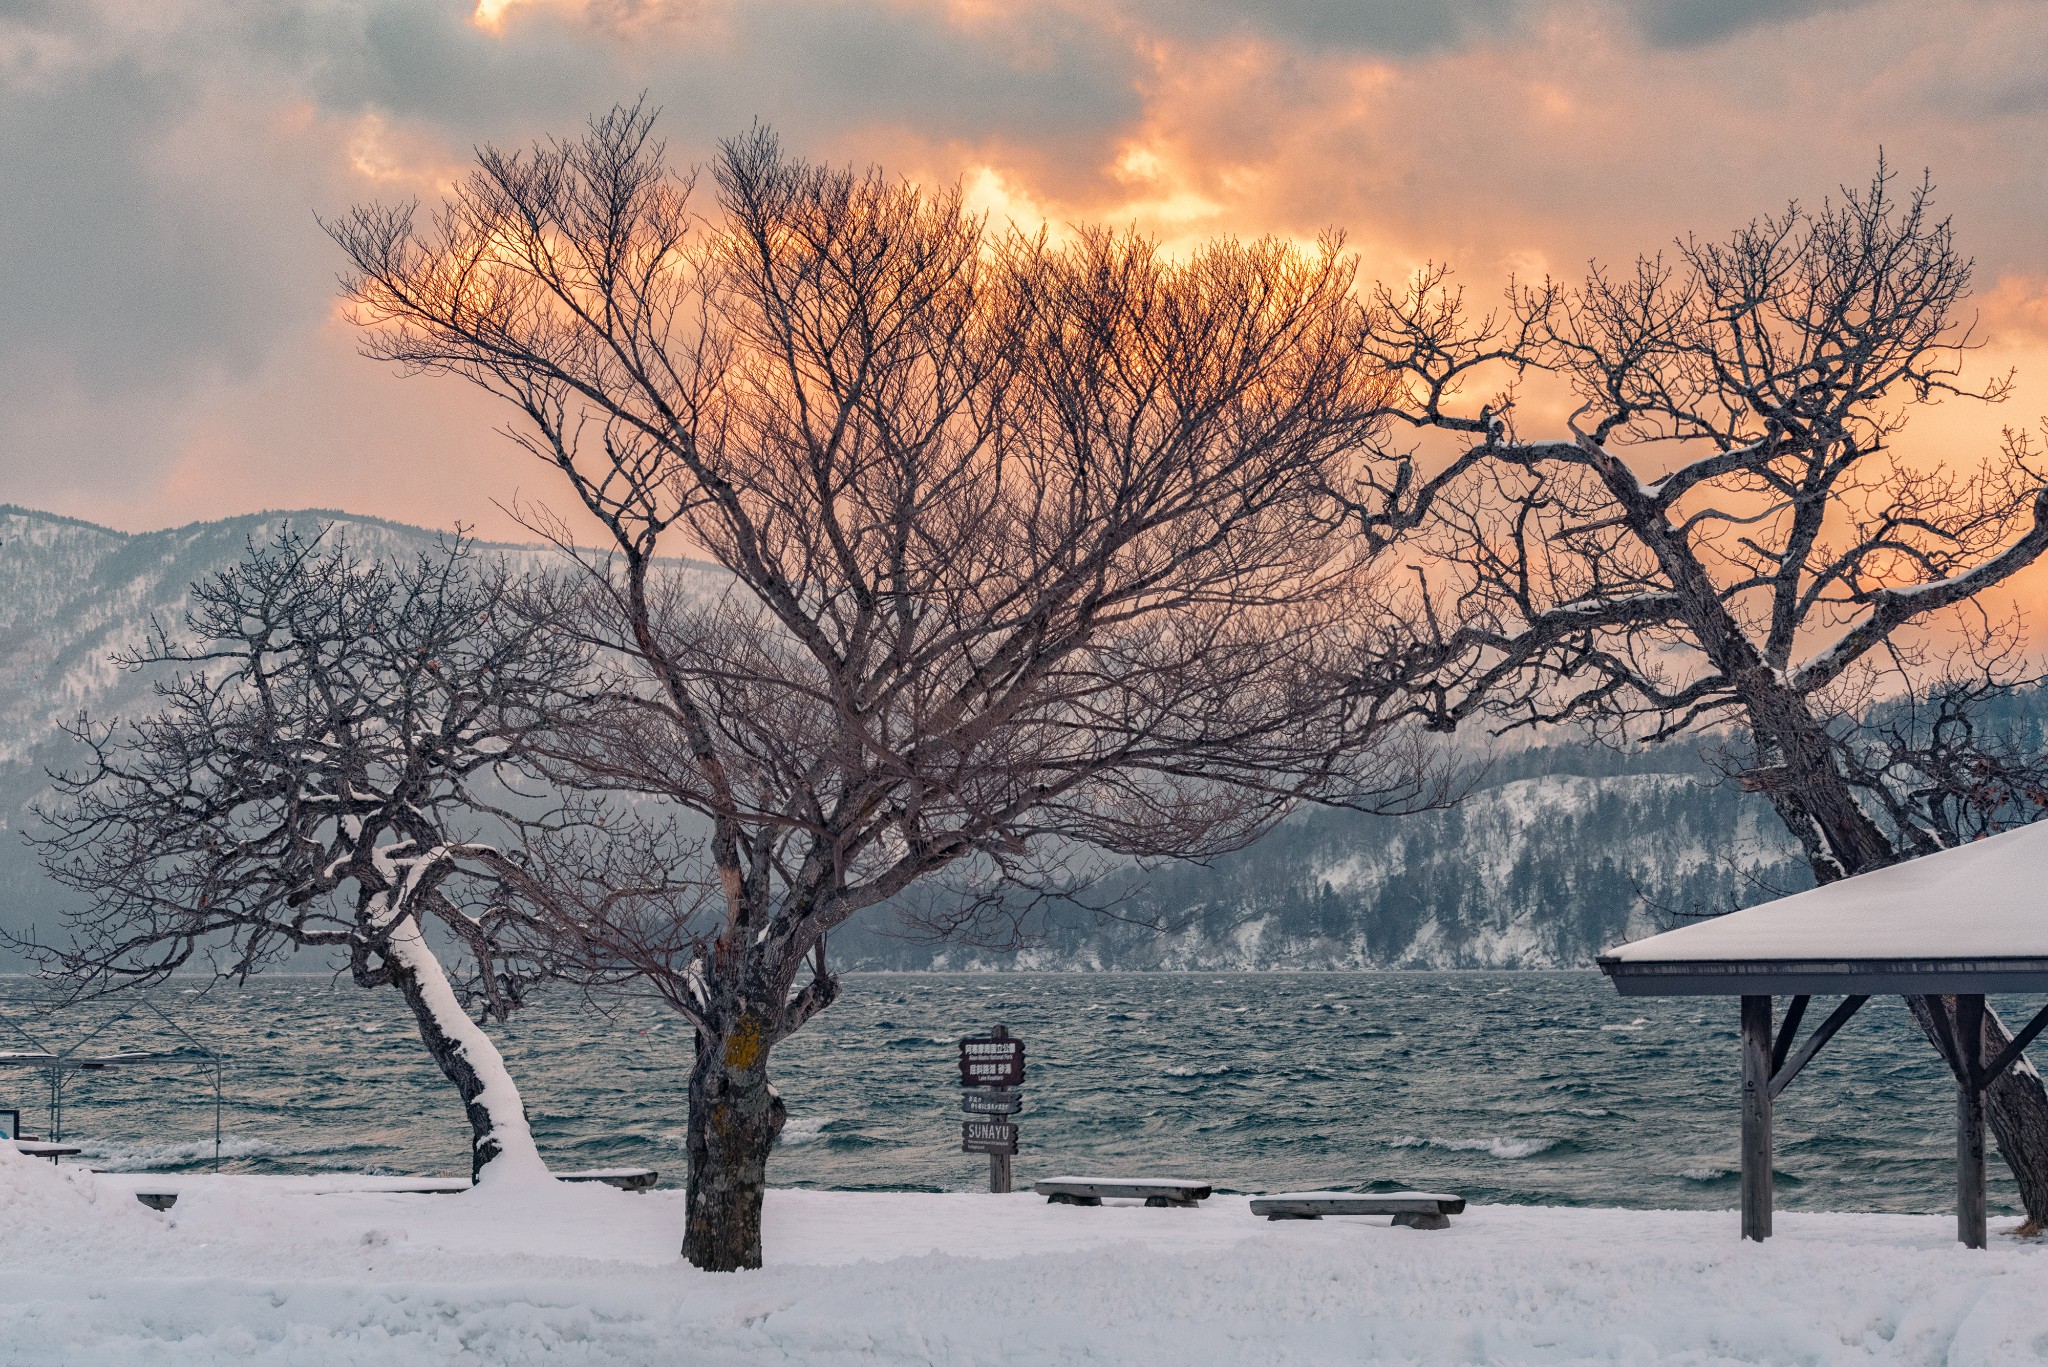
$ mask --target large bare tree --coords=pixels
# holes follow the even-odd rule
[[[540,789],[532,753],[589,682],[590,653],[577,636],[531,614],[531,583],[459,538],[395,564],[361,554],[333,529],[309,536],[287,527],[235,565],[195,585],[183,631],[161,627],[121,664],[158,673],[156,711],[115,725],[80,718],[73,735],[91,748],[91,762],[58,778],[36,837],[47,872],[91,899],[68,917],[68,939],[28,947],[83,994],[147,985],[197,963],[238,981],[302,948],[344,955],[358,986],[394,988],[411,1008],[427,1051],[459,1093],[472,1129],[472,1175],[544,1174],[516,1088],[489,1036],[463,1008],[503,1020],[524,1001],[527,963],[508,952],[504,930],[532,915],[525,897],[539,886],[519,847],[531,835],[553,850],[585,823]],[[453,951],[453,982],[428,932]]]
[[[1998,743],[1971,715],[2028,677],[2010,620],[1984,598],[2048,551],[2048,487],[2033,443],[2015,432],[1995,451],[1899,450],[1895,441],[1914,411],[1943,399],[2000,400],[2010,380],[1966,388],[1968,265],[1923,185],[1902,197],[1883,167],[1864,190],[1752,223],[1721,243],[1690,240],[1623,273],[1595,268],[1581,285],[1513,291],[1505,313],[1477,319],[1441,270],[1424,275],[1406,295],[1381,290],[1374,309],[1375,348],[1404,382],[1398,417],[1464,443],[1431,478],[1406,465],[1366,479],[1355,506],[1370,540],[1425,526],[1437,556],[1426,590],[1441,628],[1413,645],[1412,664],[1437,664],[1421,707],[1440,728],[1482,711],[1511,727],[1575,722],[1610,736],[1651,741],[1729,729],[1743,786],[1767,795],[1823,883],[2039,814],[2041,758]],[[2048,1097],[2031,1066],[2006,1073],[1989,1093],[1991,1120],[2036,1229],[2048,1218]],[[1512,383],[1478,398],[1500,371],[1563,376],[1576,407],[1555,436],[1521,431]],[[1939,1048],[1942,999],[1910,998],[1911,1009]],[[2010,1037],[1987,1012],[1984,1047],[2001,1049]]]
[[[1080,845],[1123,856],[1189,856],[1241,846],[1306,794],[1391,805],[1430,799],[1430,772],[1387,730],[1371,690],[1330,686],[1369,644],[1367,558],[1321,514],[1329,464],[1359,449],[1385,400],[1383,380],[1358,349],[1350,262],[1337,249],[1222,243],[1170,262],[1143,239],[1089,228],[1066,244],[988,227],[958,195],[788,159],[764,131],[729,142],[715,162],[716,200],[700,218],[640,109],[620,109],[575,140],[509,153],[491,150],[427,223],[406,208],[362,207],[329,228],[355,268],[344,292],[373,357],[478,383],[517,409],[519,442],[557,473],[606,544],[587,555],[582,616],[615,665],[612,710],[560,759],[568,781],[656,796],[702,821],[701,900],[621,898],[556,938],[559,952],[646,975],[696,1030],[689,1084],[687,1258],[705,1269],[758,1267],[765,1165],[782,1116],[768,1077],[769,1051],[835,999],[826,938],[852,915],[950,875],[961,908],[1001,915],[1011,888],[1060,888],[1061,853]],[[664,573],[662,554],[708,555],[721,578]]]

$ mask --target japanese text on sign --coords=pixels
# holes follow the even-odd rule
[[[1021,1083],[1024,1076],[1024,1049],[1022,1041],[990,1038],[970,1038],[961,1041],[959,1063],[963,1086],[1013,1087]]]

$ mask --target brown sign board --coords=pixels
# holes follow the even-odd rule
[[[962,1123],[962,1151],[970,1153],[1016,1154],[1018,1127],[1013,1124],[997,1122],[969,1120]]]
[[[961,1095],[961,1108],[963,1112],[980,1115],[1013,1115],[1022,1109],[1022,1092],[1001,1090],[965,1090]]]
[[[960,1040],[959,1064],[963,1086],[1008,1088],[1020,1085],[1024,1078],[1024,1046],[1022,1040],[979,1037]]]
[[[962,1153],[1000,1155],[1015,1157],[1018,1151],[1014,1142],[1008,1143],[964,1140],[961,1147]]]

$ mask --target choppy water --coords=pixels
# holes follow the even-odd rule
[[[1172,1173],[1243,1191],[1391,1183],[1456,1190],[1476,1200],[1723,1209],[1735,1203],[1737,1062],[1734,999],[1621,1000],[1597,973],[848,975],[842,1001],[776,1052],[773,1072],[793,1117],[770,1171],[775,1185],[969,1190],[985,1181],[986,1159],[959,1153],[955,1040],[999,1022],[1027,1041],[1029,1067],[1018,1179],[1084,1169]],[[189,1032],[231,1056],[224,1075],[224,1170],[466,1173],[466,1125],[396,995],[305,977],[276,977],[241,990],[161,991],[157,999]],[[1896,1000],[1874,999],[1778,1101],[1778,1203],[1785,1208],[1935,1212],[1953,1208],[1953,1085]],[[559,1168],[637,1164],[661,1169],[664,1186],[680,1179],[687,1028],[658,1004],[626,1001],[603,1013],[564,994],[497,1031],[549,1162]],[[96,1167],[198,1168],[214,1156],[211,1074],[172,1069],[86,1074],[66,1089],[63,1130]],[[0,1007],[57,1046],[98,1022],[91,1010],[42,1024],[26,1017],[27,982],[0,981]],[[0,1106],[22,1106],[25,1126],[42,1130],[46,1095],[35,1079],[0,1072]],[[2018,1209],[2009,1178],[1993,1159],[1992,1208]],[[121,1025],[95,1043],[130,1045],[167,1039]]]

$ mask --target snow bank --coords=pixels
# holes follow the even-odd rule
[[[1763,1246],[1740,1244],[1733,1214],[1476,1206],[1442,1232],[1409,1231],[1363,1217],[1272,1224],[1249,1216],[1245,1197],[1215,1197],[1197,1210],[1050,1206],[1032,1196],[772,1191],[767,1205],[765,1270],[741,1275],[698,1274],[678,1262],[682,1196],[569,1186],[442,1195],[312,1194],[304,1179],[190,1178],[172,1212],[145,1212],[118,1184],[0,1161],[0,1218],[12,1225],[0,1274],[0,1358],[11,1364],[409,1364],[1097,1363],[1617,1362],[2008,1363],[2048,1360],[2048,1247],[1995,1235],[1990,1252],[1960,1250],[1949,1217],[1778,1214],[1779,1236]]]
[[[124,1192],[104,1185],[94,1173],[75,1167],[63,1167],[18,1153],[11,1144],[0,1143],[0,1251],[0,1257],[17,1260],[24,1250],[77,1241],[83,1246],[97,1246],[109,1241],[147,1240],[159,1233],[147,1210]]]

